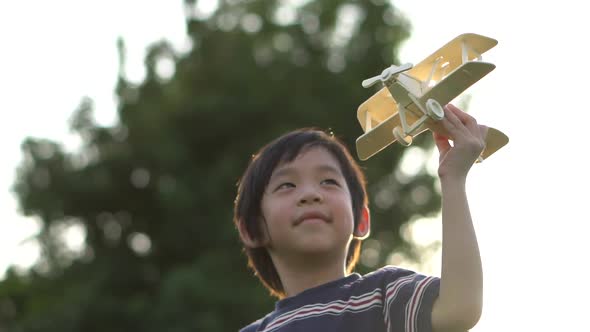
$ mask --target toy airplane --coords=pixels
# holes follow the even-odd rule
[[[405,146],[412,144],[412,138],[427,130],[434,130],[444,133],[444,128],[437,122],[444,118],[443,106],[448,103],[495,68],[494,64],[482,61],[481,55],[497,44],[495,39],[467,32],[455,38],[415,66],[409,63],[399,66],[392,65],[384,70],[380,75],[364,80],[361,85],[366,88],[382,81],[384,87],[358,107],[357,117],[364,132],[356,141],[357,154],[361,160],[366,160],[396,141]],[[508,137],[497,129],[489,128],[486,140],[486,146],[478,161],[482,161],[508,143]]]

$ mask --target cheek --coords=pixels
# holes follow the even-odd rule
[[[267,201],[263,201],[262,207],[261,211],[265,219],[270,232],[273,233],[278,227],[280,228],[282,224],[286,224],[290,222],[291,214],[290,214],[292,210],[284,200],[271,200]]]
[[[354,214],[352,208],[352,204],[349,199],[342,199],[337,201],[337,208],[338,214],[337,218],[343,220],[346,227],[351,229],[351,231],[354,227]]]

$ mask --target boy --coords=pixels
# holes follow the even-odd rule
[[[478,124],[474,118],[450,104],[445,107],[445,117],[441,121],[445,134],[433,133],[440,154],[439,173],[442,191],[442,213],[443,233],[441,278],[421,275],[415,272],[391,266],[384,267],[364,276],[351,272],[358,259],[361,240],[369,236],[370,218],[363,174],[344,146],[336,139],[316,130],[304,129],[289,133],[268,144],[252,159],[239,184],[234,213],[234,220],[252,269],[269,291],[279,299],[273,312],[244,328],[243,332],[260,331],[465,331],[473,327],[480,318],[482,303],[482,276],[480,256],[465,193],[465,184],[468,171],[483,149],[487,127]]]

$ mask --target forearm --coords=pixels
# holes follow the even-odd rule
[[[465,187],[465,179],[441,178],[442,198],[442,263],[440,292],[438,301],[448,317],[452,317],[469,328],[476,324],[481,314],[483,281],[481,260],[476,236],[469,209]]]

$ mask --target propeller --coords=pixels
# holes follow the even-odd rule
[[[411,63],[407,63],[400,66],[391,65],[391,66],[383,70],[383,72],[379,75],[363,80],[362,85],[365,89],[369,87],[380,81],[384,83],[388,80],[393,76],[406,71],[412,68],[413,66]]]

